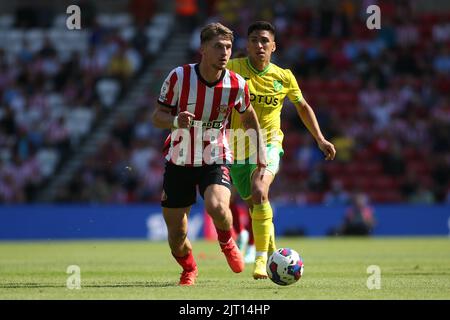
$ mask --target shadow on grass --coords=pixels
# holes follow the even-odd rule
[[[144,282],[138,282],[116,283],[117,284],[111,283],[85,284],[80,285],[83,288],[134,288],[142,287],[141,288],[151,287],[156,288],[161,287],[178,287],[177,283],[168,282],[146,281]],[[66,288],[66,286],[64,285],[48,283],[0,283],[0,289],[25,288]]]
[[[280,286],[273,283],[268,279],[260,280],[256,280],[248,278],[244,281],[228,282],[228,286],[233,286],[237,289],[254,290],[270,290],[282,288],[285,288],[285,286]],[[217,280],[201,279],[196,283],[205,287],[212,287],[217,286]]]

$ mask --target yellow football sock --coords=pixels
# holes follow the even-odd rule
[[[272,221],[271,227],[271,231],[269,244],[268,251],[269,253],[273,253],[277,248],[276,249],[275,236],[275,228],[273,223]]]
[[[263,252],[267,257],[267,253],[269,246],[271,232],[273,232],[273,226],[272,222],[273,212],[269,201],[264,203],[253,205],[252,216],[252,227],[254,235],[255,246],[257,255],[261,255]]]

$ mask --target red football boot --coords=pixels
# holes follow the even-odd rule
[[[198,274],[198,269],[196,266],[194,269],[190,271],[184,270],[181,274],[179,285],[182,286],[189,286],[194,285]]]
[[[234,240],[232,238],[225,244],[220,244],[220,245],[229,265],[233,272],[238,273],[242,272],[244,269],[245,264],[244,261],[242,254],[238,248]]]

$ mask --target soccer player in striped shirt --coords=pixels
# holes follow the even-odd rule
[[[168,239],[172,254],[183,269],[179,285],[194,285],[199,270],[192,254],[192,246],[187,236],[187,221],[191,206],[196,202],[196,186],[205,201],[205,208],[212,218],[217,231],[219,243],[230,267],[236,273],[242,272],[244,268],[243,257],[231,235],[232,215],[229,208],[231,183],[229,173],[229,166],[234,159],[230,150],[226,130],[231,111],[235,109],[245,129],[254,129],[256,136],[260,136],[257,117],[250,103],[248,85],[242,77],[225,68],[231,55],[233,36],[232,31],[218,23],[211,23],[201,30],[201,62],[178,67],[171,71],[164,82],[152,120],[155,127],[172,129],[165,143],[164,152],[166,161],[161,202],[164,217],[168,230]],[[260,143],[261,153],[260,166],[265,166],[265,146]]]
[[[326,160],[333,160],[336,152],[334,146],[324,138],[314,113],[312,109],[303,97],[295,78],[289,69],[283,69],[271,62],[271,55],[276,50],[275,35],[275,29],[269,22],[258,21],[248,27],[247,51],[248,57],[239,58],[230,60],[227,67],[245,78],[249,86],[251,101],[257,114],[262,131],[266,132],[267,154],[267,168],[261,168],[248,160],[255,151],[251,144],[245,140],[245,152],[239,153],[239,147],[235,149],[235,162],[231,168],[231,176],[234,184],[242,198],[247,201],[251,211],[252,225],[256,249],[256,255],[253,274],[254,279],[262,279],[267,278],[266,265],[268,254],[275,250],[275,234],[272,220],[273,214],[268,195],[270,186],[279,168],[280,159],[284,152],[282,148],[283,134],[280,123],[281,110],[286,95],[295,106],[300,118],[315,139]],[[233,112],[231,120],[231,129],[243,128],[243,124],[237,113]],[[244,142],[238,141],[239,135],[234,145],[238,145]]]

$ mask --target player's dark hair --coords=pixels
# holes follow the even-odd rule
[[[247,35],[249,36],[253,31],[269,31],[275,38],[275,28],[270,22],[264,21],[256,21],[249,26],[248,29]]]
[[[200,35],[201,43],[202,44],[213,39],[216,36],[222,35],[228,38],[233,42],[234,38],[233,33],[231,30],[220,23],[210,23],[203,28]]]

